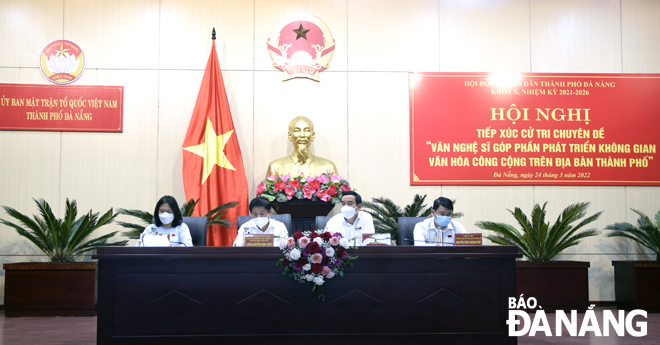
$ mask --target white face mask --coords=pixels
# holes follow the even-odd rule
[[[262,228],[269,222],[269,218],[267,217],[259,217],[257,218],[253,218],[254,223],[261,229]]]
[[[163,213],[159,213],[159,218],[162,224],[166,225],[172,223],[174,219],[174,215],[171,213],[165,212]]]
[[[356,209],[350,206],[343,206],[342,208],[341,206],[341,211],[345,219],[351,219],[356,213]]]

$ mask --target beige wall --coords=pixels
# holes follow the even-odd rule
[[[111,207],[150,210],[159,196],[169,194],[184,202],[181,148],[211,46],[210,31],[213,26],[218,31],[217,48],[244,160],[251,197],[269,162],[291,151],[286,139],[286,123],[295,115],[306,115],[316,123],[315,153],[335,161],[339,170],[366,199],[385,196],[404,206],[416,193],[429,194],[429,200],[441,195],[458,199],[457,210],[466,213],[461,220],[471,232],[476,220],[513,221],[507,210],[518,206],[529,212],[533,204],[549,201],[550,220],[571,202],[591,201],[591,211],[606,211],[595,226],[599,228],[618,221],[636,221],[630,207],[652,214],[660,208],[659,187],[455,186],[409,187],[408,72],[484,71],[638,73],[660,73],[660,2],[639,0],[471,0],[362,0],[324,1],[296,0],[204,1],[176,0],[5,0],[0,3],[0,83],[48,84],[37,67],[39,53],[49,41],[64,38],[78,43],[85,51],[88,68],[76,85],[121,85],[125,86],[124,132],[117,134],[38,132],[0,132],[0,205],[8,205],[26,213],[37,213],[31,197],[45,198],[61,216],[65,197],[76,199],[81,210],[105,211]],[[272,67],[265,41],[278,21],[294,11],[317,15],[330,27],[338,45],[330,68],[321,74],[321,83],[300,79],[281,82],[281,72]],[[558,259],[590,261],[590,299],[604,301],[614,300],[613,271],[609,261],[640,258],[645,251],[627,242],[600,236],[568,250]],[[5,226],[0,226],[0,262],[37,261],[45,260],[32,245]],[[4,291],[4,271],[1,272],[0,291]],[[103,232],[117,230],[118,226],[108,226]]]

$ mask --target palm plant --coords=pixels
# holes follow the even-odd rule
[[[89,240],[86,239],[95,231],[102,226],[112,223],[117,214],[113,213],[112,208],[100,217],[98,213],[94,213],[90,210],[87,214],[77,219],[77,205],[76,200],[70,201],[67,197],[64,218],[56,218],[47,202],[42,199],[35,200],[41,216],[35,215],[31,218],[10,207],[3,206],[4,210],[22,225],[16,224],[0,218],[0,223],[15,229],[19,235],[25,237],[33,243],[50,258],[51,262],[61,263],[74,261],[76,257],[93,250],[100,246],[124,246],[128,241],[107,242],[117,231]]]
[[[531,261],[551,261],[554,257],[567,248],[577,245],[583,238],[599,235],[599,231],[595,229],[579,230],[586,225],[598,219],[602,211],[595,214],[583,220],[576,226],[570,225],[586,215],[586,209],[590,206],[588,202],[572,204],[565,208],[552,226],[545,221],[547,201],[541,208],[537,203],[533,208],[530,220],[517,206],[513,212],[509,210],[521,227],[522,232],[510,225],[505,223],[481,221],[474,224],[481,229],[494,231],[499,234],[486,236],[491,242],[502,245],[516,245],[520,252]]]
[[[372,202],[364,201],[363,204],[366,212],[373,216],[374,222],[374,226],[377,233],[390,233],[393,240],[398,238],[398,217],[427,217],[431,215],[431,207],[426,208],[425,199],[428,195],[422,195],[416,194],[411,204],[405,206],[403,209],[397,205],[389,198],[372,198]],[[458,218],[462,216],[462,213],[458,212],[453,214],[453,218]],[[456,201],[452,200],[453,204]]]
[[[147,226],[152,223],[153,218],[153,214],[147,211],[132,209],[118,209],[118,213],[138,218],[141,222],[138,224],[118,221],[117,223],[128,230],[122,233],[123,236],[134,239],[138,238],[145,228]],[[208,219],[208,225],[219,225],[225,227],[229,227],[233,225],[233,223],[226,219],[219,219],[226,214],[226,210],[237,206],[240,202],[230,202],[221,205],[211,210],[205,215]],[[183,217],[191,217],[199,200],[190,199],[186,204],[181,205],[181,212]]]
[[[658,227],[660,224],[660,211],[656,212],[654,225],[647,215],[640,211],[633,209],[631,210],[639,215],[638,223],[639,227],[638,227],[626,222],[617,223],[606,226],[605,229],[611,230],[615,230],[607,235],[607,237],[624,237],[632,240],[650,249],[656,253],[656,261],[660,261],[660,231]]]

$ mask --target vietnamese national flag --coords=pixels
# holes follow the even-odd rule
[[[241,202],[237,207],[228,209],[224,218],[235,223],[238,215],[247,215],[248,197],[248,187],[241,152],[235,130],[218,59],[214,39],[212,49],[206,68],[198,96],[183,145],[183,178],[186,200],[200,199],[194,211],[194,216],[203,216],[211,210],[225,203],[236,201]],[[207,237],[207,246],[231,246],[236,236],[235,227],[226,228],[215,225],[208,228]]]

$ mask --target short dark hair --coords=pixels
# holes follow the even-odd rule
[[[271,211],[272,207],[270,202],[267,198],[263,197],[257,197],[253,199],[252,199],[250,203],[249,204],[249,212],[251,213],[253,208],[256,207],[263,207],[269,212]]]
[[[157,203],[155,207],[154,214],[154,221],[155,225],[159,227],[163,225],[158,215],[160,206],[166,203],[170,206],[173,212],[174,218],[172,223],[172,227],[176,227],[180,225],[183,221],[183,217],[181,211],[175,198],[166,194],[165,196],[161,197]]]
[[[360,195],[354,191],[350,190],[352,191],[349,191],[343,192],[342,199],[343,197],[343,196],[350,195],[354,196],[356,200],[355,200],[357,205],[362,204],[362,199]]]
[[[438,199],[434,200],[433,207],[433,211],[437,211],[440,206],[442,206],[447,209],[453,211],[453,203],[450,199],[443,197],[439,197]]]

